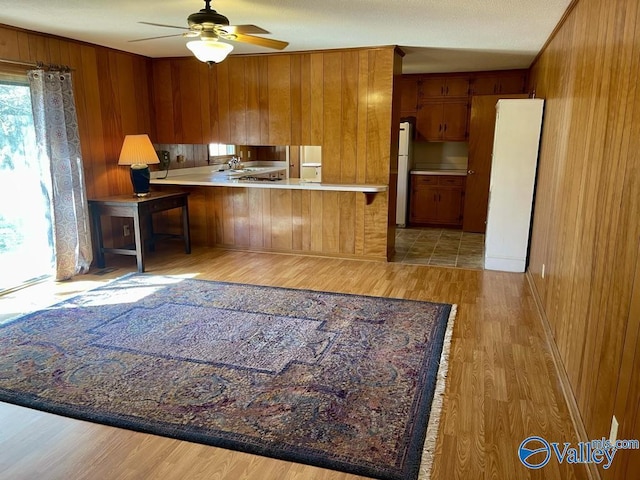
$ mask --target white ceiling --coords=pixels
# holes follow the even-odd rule
[[[271,32],[267,37],[290,42],[285,51],[299,51],[368,46],[401,45],[407,53],[403,63],[404,73],[488,70],[528,67],[559,21],[571,0],[212,0],[212,8],[229,18],[231,24],[254,24]],[[0,0],[0,23],[85,41],[151,57],[187,56],[191,54],[185,46],[188,39],[178,37],[133,43],[128,40],[181,33],[175,29],[142,25],[138,21],[185,26],[187,16],[203,8],[204,2],[200,0]],[[234,53],[264,53],[273,50],[229,41],[235,46]]]

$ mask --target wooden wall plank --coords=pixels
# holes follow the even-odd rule
[[[293,217],[292,194],[292,190],[270,189],[271,207],[271,248],[278,250],[282,250],[289,251],[293,249]]]
[[[269,86],[269,63],[267,57],[259,57],[258,60],[260,89],[259,94],[260,129],[260,145],[268,145],[270,141],[269,137],[270,121]]]
[[[356,222],[355,223],[356,209],[356,196],[359,194],[355,192],[338,192],[339,212],[339,252],[347,254],[355,254]]]
[[[323,54],[319,53],[310,54],[310,122],[311,126],[310,145],[323,145],[324,135],[324,116],[323,111],[324,103],[323,99],[324,95],[324,65]]]
[[[218,133],[217,142],[222,143],[231,143],[232,134],[230,128],[231,121],[230,116],[230,101],[229,78],[229,62],[225,62],[216,65],[215,71],[217,76],[216,81],[217,102],[216,106],[218,121]]]
[[[249,238],[250,247],[254,249],[259,249],[264,246],[263,237],[264,233],[262,201],[262,190],[250,188],[248,189],[249,207],[250,240]]]
[[[267,60],[268,66],[268,87],[269,109],[269,145],[291,145],[291,57],[287,55],[283,56],[269,56]]]
[[[324,92],[323,97],[323,130],[322,153],[322,181],[329,183],[341,183],[341,177],[342,115],[343,87],[342,60],[343,54],[339,52],[323,53],[323,86]]]
[[[358,121],[357,137],[356,142],[357,147],[356,164],[356,183],[366,183],[366,169],[368,154],[368,121],[369,79],[370,75],[369,64],[369,52],[365,51],[360,51],[358,57],[358,107],[357,111]]]
[[[18,43],[18,33],[15,29],[0,27],[0,56],[3,58],[20,60],[19,48]]]
[[[245,63],[246,89],[246,142],[250,145],[258,145],[261,143],[260,100],[260,87],[259,64],[257,57],[247,57]]]
[[[312,84],[311,77],[311,55],[306,54],[301,56],[300,75],[301,86],[300,90],[301,100],[300,122],[301,128],[301,145],[313,145],[311,137],[312,119],[311,107],[312,103],[311,94],[312,96],[311,88]]]
[[[171,69],[171,61],[164,59],[153,60],[152,67],[153,77],[158,80],[153,82],[153,101],[155,108],[155,114],[154,123],[156,126],[156,138],[152,138],[153,141],[160,143],[178,143],[175,138],[175,134],[173,108],[173,93]]]
[[[291,100],[291,145],[301,145],[302,135],[302,124],[301,120],[302,110],[302,74],[301,70],[302,62],[302,55],[291,55],[291,62],[290,96]]]
[[[247,106],[247,100],[246,96],[247,92],[245,62],[245,58],[234,58],[232,57],[227,60],[229,76],[229,119],[230,143],[238,145],[243,145],[247,143],[247,125],[246,120]]]
[[[233,197],[233,215],[234,237],[234,245],[242,247],[249,247],[251,234],[250,227],[250,211],[256,208],[250,203],[249,198],[248,189],[244,188],[233,188],[229,190]]]
[[[342,54],[342,72],[341,89],[342,97],[341,101],[342,105],[341,133],[340,164],[341,169],[340,178],[341,183],[356,183],[358,136],[358,111],[359,55],[359,51],[347,51]]]

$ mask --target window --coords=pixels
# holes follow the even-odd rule
[[[212,157],[218,156],[222,156],[235,155],[236,151],[235,145],[231,145],[211,143],[209,146],[209,155]]]
[[[29,87],[26,76],[0,75],[0,293],[52,274],[54,261],[50,198],[50,189],[47,172],[43,172],[38,160]]]

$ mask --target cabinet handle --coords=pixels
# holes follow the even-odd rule
[[[467,171],[468,176],[469,175],[471,175],[475,174],[475,171],[470,169],[470,170]]]
[[[439,124],[439,132],[443,131],[442,130],[442,124]]]
[[[449,89],[447,85],[446,87],[446,92],[447,96],[449,92]]]
[[[447,129],[447,124],[444,124],[444,130],[446,133]]]
[[[441,96],[444,95],[444,86],[441,86]]]

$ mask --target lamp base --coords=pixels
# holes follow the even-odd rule
[[[133,187],[134,195],[138,197],[144,197],[150,194],[150,188],[149,190],[150,183],[150,172],[149,167],[145,164],[135,164],[131,166],[130,173],[131,180]]]

